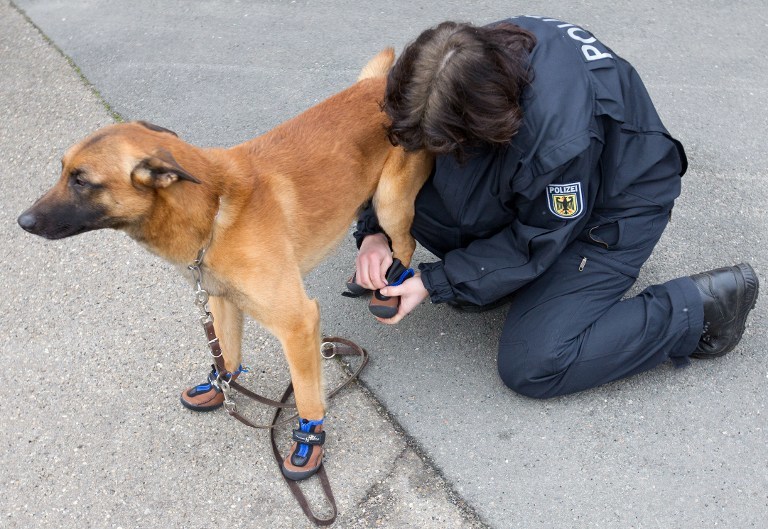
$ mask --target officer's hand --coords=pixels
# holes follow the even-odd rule
[[[395,286],[388,286],[380,290],[383,296],[400,296],[400,303],[397,314],[393,317],[389,319],[385,319],[377,318],[380,322],[388,324],[394,324],[399,322],[417,306],[429,296],[428,292],[424,286],[418,271],[415,276],[404,281],[401,285]]]
[[[393,261],[388,241],[384,234],[379,233],[366,236],[363,240],[356,258],[356,273],[355,282],[362,287],[372,290],[376,290],[385,287],[387,283],[385,279],[387,271]]]

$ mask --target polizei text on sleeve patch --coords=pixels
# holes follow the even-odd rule
[[[584,209],[580,182],[575,183],[561,184],[551,184],[547,186],[548,202],[549,209],[556,217],[567,219],[574,218],[580,215]]]

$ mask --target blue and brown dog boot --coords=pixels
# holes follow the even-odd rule
[[[296,481],[308,478],[316,473],[322,464],[323,460],[325,433],[322,428],[323,420],[311,421],[299,418],[299,428],[293,431],[293,437],[294,442],[288,455],[283,461],[282,472],[286,478]]]
[[[186,389],[181,393],[180,400],[182,405],[191,410],[201,412],[216,410],[224,404],[224,395],[214,382],[217,380],[218,374],[216,367],[212,364],[211,371],[207,378],[206,382]],[[228,381],[234,381],[240,373],[247,372],[247,368],[244,368],[241,364],[235,372],[230,374]]]
[[[399,306],[400,298],[383,296],[379,290],[373,291],[367,289],[361,286],[356,283],[356,271],[346,282],[347,291],[342,292],[342,296],[354,298],[362,296],[369,293],[373,293],[369,303],[369,310],[376,316],[385,319],[394,317],[397,313]],[[400,260],[395,258],[385,274],[386,281],[389,286],[396,286],[401,284],[407,279],[415,275],[414,270],[404,266]]]
[[[371,313],[380,318],[387,319],[394,317],[398,311],[400,301],[400,297],[389,297],[382,295],[378,289],[373,294],[369,303],[369,309]],[[397,286],[401,284],[406,280],[415,275],[414,270],[405,267],[399,259],[394,259],[386,274],[387,286]]]
[[[356,271],[346,282],[347,291],[342,292],[342,296],[353,298],[360,297],[371,292],[370,290],[357,284],[356,281]]]

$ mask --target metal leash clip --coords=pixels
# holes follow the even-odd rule
[[[191,271],[193,280],[195,284],[195,302],[204,317],[212,317],[208,307],[209,297],[209,293],[203,288],[202,283],[203,278],[199,260],[199,258],[192,264],[187,267]],[[200,321],[204,321],[202,317]]]
[[[221,374],[218,374],[216,379],[214,385],[220,389],[224,397],[224,407],[227,411],[231,413],[236,411],[236,403],[232,397],[231,393],[232,391],[228,380],[224,378]]]

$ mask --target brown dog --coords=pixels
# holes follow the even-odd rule
[[[288,361],[300,418],[313,421],[323,419],[325,410],[319,350],[320,338],[318,304],[305,293],[301,277],[319,263],[347,233],[359,207],[372,197],[382,227],[391,238],[394,256],[407,265],[416,246],[409,233],[415,196],[430,173],[433,161],[427,153],[407,153],[389,143],[386,133],[387,117],[381,110],[386,74],[394,60],[394,52],[388,48],[368,62],[356,84],[257,138],[229,149],[202,149],[187,144],[170,131],[142,122],[106,126],[69,149],[63,158],[60,181],[18,219],[26,231],[54,240],[105,227],[123,230],[154,253],[185,269],[207,247],[203,264],[204,288],[212,295],[210,304],[228,372],[234,372],[240,364],[243,314],[251,316],[279,339]],[[311,475],[322,463],[322,447],[318,447],[310,461],[299,467],[286,458],[283,471],[297,479]]]

